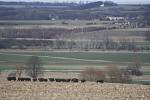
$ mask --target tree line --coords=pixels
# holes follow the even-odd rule
[[[32,48],[39,49],[43,49],[47,50],[52,49],[56,49],[75,50],[89,51],[90,50],[99,50],[103,51],[108,50],[114,50],[119,51],[124,50],[133,51],[137,52],[136,51],[150,50],[150,49],[149,45],[142,45],[138,46],[138,43],[130,41],[122,42],[109,41],[103,40],[100,41],[96,40],[91,41],[87,40],[73,40],[69,39],[69,40],[64,39],[64,40],[59,39],[45,40],[40,39],[38,40],[35,39],[31,40],[21,39],[23,40],[11,39],[0,39],[0,49],[27,49]]]

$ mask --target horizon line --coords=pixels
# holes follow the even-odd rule
[[[74,2],[76,1],[21,1],[23,0],[17,1],[18,0],[14,1],[10,1],[12,0],[8,1],[0,0],[0,2],[24,2],[31,3],[29,2],[35,3],[33,2],[37,3],[35,2],[46,3],[81,3],[85,4],[85,3],[98,2],[96,1],[81,1],[83,2],[79,1]],[[115,2],[113,3],[121,4],[134,5],[150,5],[150,3],[118,3],[111,0],[109,0],[110,1]],[[103,2],[105,1],[108,1],[108,0],[98,0]]]

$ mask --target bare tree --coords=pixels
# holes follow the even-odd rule
[[[121,81],[121,83],[128,83],[132,81],[131,75],[129,71],[126,69],[121,69],[122,76]]]
[[[109,78],[108,81],[110,82],[117,83],[115,82],[120,83],[127,83],[131,81],[130,72],[129,74],[128,70],[124,69],[120,69],[117,65],[113,64],[111,64],[107,66],[106,71],[107,69],[107,74]]]
[[[21,77],[22,74],[24,69],[23,64],[16,64],[16,75],[17,73],[18,77]]]
[[[131,74],[134,75],[139,76],[143,75],[143,72],[141,71],[142,67],[141,66],[141,62],[137,54],[135,52],[134,58],[133,56],[132,62],[127,68],[128,72],[129,70]]]
[[[89,81],[103,80],[105,80],[105,75],[104,71],[100,70],[101,69],[97,69],[90,67],[92,68],[89,67],[87,68],[81,72],[81,78],[86,80]]]
[[[106,71],[107,69],[107,74],[109,78],[109,81],[112,82],[120,82],[121,80],[121,71],[118,67],[118,66],[114,64],[111,64],[107,66]]]
[[[28,60],[26,69],[26,73],[33,78],[37,78],[40,74],[44,74],[43,73],[42,63],[38,56],[33,56]]]

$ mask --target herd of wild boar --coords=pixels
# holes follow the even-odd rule
[[[83,83],[87,81],[84,79],[80,79],[74,78],[70,79],[58,78],[35,78],[21,77],[16,78],[18,77],[7,77],[7,80],[10,81],[30,81],[37,82],[35,81],[42,82],[74,82],[75,83],[80,82]],[[100,83],[104,83],[104,81],[102,80],[98,80],[95,82]]]

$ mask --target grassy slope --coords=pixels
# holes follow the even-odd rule
[[[132,59],[134,55],[133,53],[103,53],[85,52],[50,52],[20,52],[22,53],[15,52],[17,53],[11,52],[7,52],[10,54],[0,54],[0,65],[3,70],[4,66],[8,66],[8,68],[11,68],[9,67],[18,63],[26,63],[30,55],[36,55],[40,57],[45,65],[48,66],[53,65],[57,66],[66,66],[62,68],[65,68],[66,69],[68,65],[73,66],[88,65],[92,65],[101,66],[109,64],[127,65],[129,65],[132,60]],[[150,53],[138,53],[138,55],[141,61],[142,65],[149,66],[150,64]],[[69,66],[69,69],[77,69],[75,68],[70,68]],[[11,55],[13,54],[20,54],[18,55]],[[79,67],[78,67],[79,69],[81,68]],[[57,68],[55,69],[60,69],[58,68]],[[61,68],[63,67],[59,67]],[[27,56],[24,56],[25,55]]]

